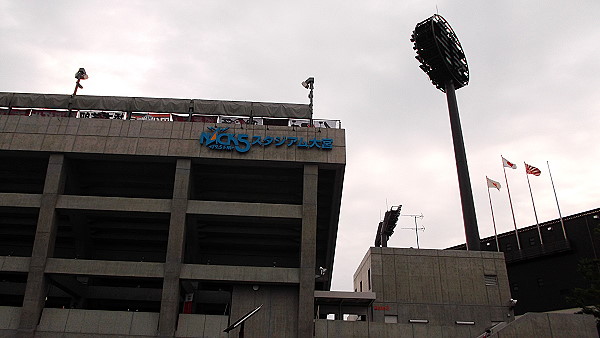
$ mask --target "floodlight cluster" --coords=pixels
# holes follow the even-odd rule
[[[421,63],[420,67],[429,77],[434,86],[444,92],[446,82],[450,80],[454,83],[455,90],[467,85],[469,80],[469,74],[468,67],[465,55],[460,43],[454,32],[448,23],[442,16],[436,14],[431,17],[417,24],[411,36],[411,40],[414,44],[413,48],[417,54],[416,59]]]
[[[382,246],[382,235],[389,239],[394,232],[398,219],[400,215],[400,210],[402,206],[394,206],[389,209],[391,210],[386,211],[384,216],[384,220],[379,223],[378,229],[375,241],[375,246],[379,247]]]

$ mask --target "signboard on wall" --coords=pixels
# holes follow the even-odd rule
[[[263,119],[261,118],[240,117],[230,116],[219,116],[219,118],[218,123],[231,124],[253,125],[263,125]]]
[[[77,117],[80,118],[89,118],[110,119],[125,119],[125,112],[109,111],[102,111],[84,110],[80,110],[78,113]]]
[[[260,135],[250,136],[247,134],[240,134],[228,133],[229,127],[224,128],[218,127],[208,127],[209,132],[202,132],[199,140],[200,144],[212,150],[235,151],[242,153],[248,152],[253,146],[264,147],[283,147],[285,148],[296,147],[300,149],[310,149],[329,150],[333,149],[334,139],[330,138],[307,138],[306,141],[303,137],[287,136],[258,136]]]
[[[163,121],[171,121],[171,114],[169,113],[131,113],[131,119],[134,120],[144,120]]]

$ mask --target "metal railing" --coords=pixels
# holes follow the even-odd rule
[[[183,113],[130,112],[118,111],[80,110],[52,109],[26,108],[18,108],[0,107],[0,115],[36,116],[49,117],[67,117],[84,118],[105,119],[138,120],[168,121],[177,122],[197,122],[212,123],[256,125],[327,128],[341,129],[341,120],[321,119],[313,119],[311,124],[311,119],[283,118],[273,118],[261,117],[210,115],[193,112],[187,114]]]

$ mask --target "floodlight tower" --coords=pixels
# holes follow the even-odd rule
[[[380,222],[378,227],[377,234],[375,240],[375,247],[387,247],[387,242],[388,240],[394,232],[395,227],[396,227],[402,205],[397,206],[393,206],[385,213],[384,220]]]
[[[455,90],[467,86],[469,79],[469,73],[466,58],[460,43],[454,32],[448,23],[442,16],[436,14],[417,24],[411,38],[417,54],[416,59],[421,63],[420,67],[429,77],[434,86],[441,91],[446,93],[447,97],[459,185],[466,239],[467,250],[480,250],[480,241],[465,150],[456,98]]]

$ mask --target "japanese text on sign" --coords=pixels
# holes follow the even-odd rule
[[[214,150],[235,150],[241,153],[249,151],[252,146],[261,146],[290,147],[294,146],[303,149],[308,149],[315,148],[323,150],[332,150],[334,140],[330,138],[314,138],[305,140],[303,137],[291,137],[279,136],[275,137],[269,136],[250,136],[246,134],[241,134],[225,133],[230,128],[208,127],[211,132],[202,132],[199,140],[200,144]]]

